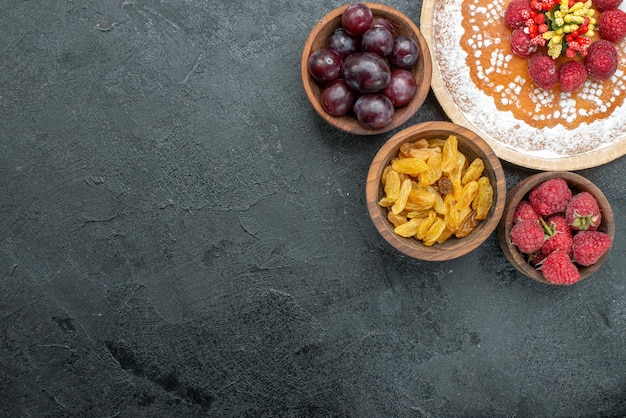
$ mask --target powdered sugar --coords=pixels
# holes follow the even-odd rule
[[[501,79],[493,75],[509,72],[509,64],[514,57],[510,52],[508,42],[502,42],[501,38],[491,36],[482,29],[502,18],[508,0],[442,0],[437,2],[434,14],[433,54],[448,93],[465,117],[483,136],[517,152],[542,158],[563,158],[582,155],[609,147],[620,141],[626,140],[626,106],[620,98],[626,94],[626,52],[623,44],[620,48],[620,68],[603,88],[603,83],[587,80],[581,91],[575,94],[545,91],[533,86],[526,73],[509,77],[505,84],[497,84]],[[503,108],[513,105],[521,93],[527,95],[532,108],[522,109],[529,116],[524,118],[515,117],[514,112]],[[472,30],[467,34],[459,22],[464,19],[462,9],[464,1],[469,2],[469,16],[465,16]],[[476,77],[494,94],[488,94],[474,83],[470,75],[470,67],[475,71]],[[464,43],[472,48],[472,57],[460,46]],[[587,101],[585,106],[576,105],[582,101]]]

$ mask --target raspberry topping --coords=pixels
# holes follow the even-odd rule
[[[529,73],[532,80],[537,86],[545,90],[550,90],[557,84],[559,76],[556,62],[551,57],[544,53],[537,53],[530,58],[529,63]]]
[[[583,63],[576,61],[568,61],[562,65],[559,71],[559,82],[562,90],[566,92],[572,92],[580,89],[587,79],[587,70]]]
[[[505,12],[504,16],[505,22],[509,28],[514,29],[518,27],[524,26],[525,22],[530,18],[532,18],[533,11],[530,6],[530,2],[527,0],[513,0],[508,6]]]
[[[537,44],[532,42],[531,37],[521,28],[516,28],[512,33],[510,43],[510,48],[512,53],[518,56],[523,57],[528,57],[537,50]]]
[[[617,70],[619,62],[619,58],[617,50],[615,46],[612,42],[602,39],[591,44],[587,56],[585,57],[584,64],[590,76],[600,81],[610,78]]]
[[[606,40],[613,42],[620,42],[626,35],[626,13],[619,9],[612,10],[609,10],[602,13],[598,21],[599,28],[601,37]]]
[[[598,11],[603,12],[609,10],[616,9],[621,5],[622,1],[623,0],[594,0],[594,4]]]

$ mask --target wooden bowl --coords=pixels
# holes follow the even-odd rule
[[[568,184],[573,194],[584,191],[588,192],[596,198],[602,214],[602,219],[598,230],[607,233],[613,241],[615,233],[614,217],[610,204],[601,190],[585,177],[572,172],[555,171],[538,173],[526,178],[517,184],[508,192],[503,216],[497,228],[497,232],[500,245],[506,257],[516,269],[528,277],[542,283],[552,284],[545,279],[541,272],[528,262],[524,256],[510,240],[510,232],[513,225],[513,220],[515,209],[520,202],[527,197],[528,193],[536,186],[551,178],[563,178]],[[597,271],[608,256],[608,251],[593,265],[579,268],[581,280],[585,279]]]
[[[495,229],[503,213],[506,196],[506,182],[504,172],[499,159],[484,140],[468,129],[449,122],[441,121],[437,122],[426,122],[415,125],[398,132],[382,146],[373,159],[368,173],[366,185],[366,199],[370,216],[377,230],[390,245],[399,251],[413,258],[430,261],[441,261],[453,259],[465,255],[481,245]],[[452,237],[443,243],[426,246],[420,241],[412,237],[406,238],[395,233],[393,224],[387,219],[388,209],[379,205],[379,201],[385,195],[381,180],[383,171],[393,158],[397,156],[401,145],[406,142],[414,142],[420,139],[445,139],[452,134],[456,135],[458,140],[458,149],[466,156],[468,163],[478,156],[483,159],[485,166],[483,175],[488,177],[494,190],[493,202],[488,215],[469,235],[463,238]]]
[[[328,114],[321,105],[321,96],[323,88],[308,74],[308,60],[311,54],[317,50],[326,48],[327,39],[332,32],[341,26],[341,15],[349,4],[336,8],[323,17],[312,29],[304,45],[301,61],[301,76],[305,92],[314,109],[325,121],[339,129],[353,134],[364,135],[380,134],[394,129],[403,124],[413,116],[422,105],[429,92],[432,73],[432,64],[430,52],[425,40],[415,23],[408,17],[394,8],[381,4],[364,2],[370,8],[375,16],[383,17],[393,24],[397,35],[401,34],[411,38],[417,43],[420,53],[417,64],[409,71],[414,75],[417,86],[417,91],[412,101],[403,107],[396,109],[392,122],[384,128],[376,130],[368,129],[361,125],[352,112],[345,116],[337,117]]]

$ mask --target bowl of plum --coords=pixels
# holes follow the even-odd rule
[[[351,3],[332,10],[314,26],[304,45],[301,61],[301,76],[305,92],[315,111],[328,123],[341,130],[358,135],[371,135],[384,133],[394,129],[408,121],[421,107],[429,92],[432,73],[432,66],[429,48],[419,29],[409,17],[392,7],[375,3]]]
[[[369,213],[374,225],[382,237],[393,247],[407,256],[426,261],[444,261],[460,257],[479,247],[494,232],[503,213],[506,196],[506,181],[502,165],[492,149],[481,137],[467,128],[445,121],[433,121],[420,123],[401,130],[394,135],[379,149],[370,166],[366,181],[366,199]]]

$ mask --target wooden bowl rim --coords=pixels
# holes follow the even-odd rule
[[[329,124],[345,132],[360,135],[375,135],[388,132],[406,123],[421,107],[429,94],[432,75],[432,59],[428,44],[415,22],[405,14],[395,8],[377,3],[361,2],[369,7],[375,15],[391,15],[400,20],[412,31],[421,53],[419,59],[421,63],[415,64],[422,67],[422,73],[421,81],[416,77],[418,83],[416,95],[409,104],[397,110],[391,123],[383,128],[376,130],[364,128],[355,117],[351,116],[336,117],[329,114],[323,109],[314,91],[321,89],[311,77],[308,72],[308,59],[313,50],[313,45],[320,31],[333,21],[340,18],[342,13],[350,4],[343,5],[334,9],[328,13],[314,25],[305,42],[301,58],[300,70],[302,83],[307,97],[317,114]]]
[[[389,244],[400,252],[417,259],[428,261],[443,261],[458,258],[478,248],[495,230],[504,211],[504,204],[506,200],[506,180],[500,160],[486,142],[474,132],[464,127],[445,121],[429,121],[411,126],[397,133],[386,142],[379,150],[371,163],[366,182],[366,199],[369,213],[373,223],[378,231]],[[381,184],[380,179],[383,169],[397,153],[398,148],[402,143],[426,137],[438,135],[455,134],[459,139],[459,148],[468,148],[467,144],[460,142],[467,139],[469,143],[476,147],[484,160],[486,167],[490,167],[489,171],[491,176],[495,179],[493,183],[495,198],[488,218],[480,223],[476,230],[463,239],[452,238],[442,244],[436,244],[429,247],[414,238],[404,238],[394,233],[393,226],[387,219],[387,209],[382,207],[378,203],[381,193]]]
[[[497,227],[497,232],[500,245],[507,259],[517,270],[529,278],[545,284],[557,285],[546,280],[542,275],[540,271],[533,267],[510,241],[509,237],[515,208],[520,201],[525,198],[533,187],[551,178],[562,178],[567,181],[574,194],[581,191],[588,191],[597,199],[602,215],[601,225],[598,229],[608,234],[613,242],[615,234],[614,214],[608,200],[602,191],[592,182],[580,174],[567,171],[548,171],[534,174],[520,181],[507,194],[507,200],[504,213]],[[610,248],[593,266],[579,267],[581,281],[589,277],[600,268],[610,253]]]

